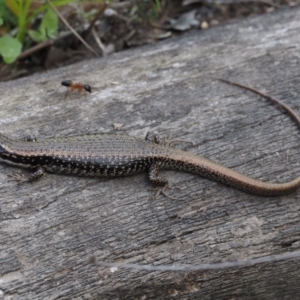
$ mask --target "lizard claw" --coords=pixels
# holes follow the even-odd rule
[[[167,185],[164,186],[160,187],[157,188],[157,190],[155,194],[152,198],[153,199],[155,199],[161,194],[170,199],[171,200],[179,200],[181,199],[177,198],[171,196],[166,193],[166,190],[171,188]]]
[[[25,175],[24,173],[20,172],[16,172],[14,173],[13,173],[9,175],[8,174],[9,179],[8,182],[13,181],[18,183],[19,184],[23,183],[28,181],[28,179]]]

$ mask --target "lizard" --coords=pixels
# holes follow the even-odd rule
[[[0,135],[0,159],[7,163],[32,170],[31,174],[18,173],[11,175],[12,179],[21,183],[33,181],[43,176],[45,172],[97,177],[115,177],[131,175],[148,170],[150,182],[163,188],[168,188],[168,180],[159,176],[160,169],[173,169],[193,173],[248,193],[263,196],[277,196],[289,193],[297,189],[300,185],[300,177],[285,183],[271,183],[253,179],[215,162],[197,155],[171,147],[167,143],[163,142],[154,134],[148,133],[145,140],[125,134],[101,133],[57,138],[53,138],[37,141],[33,138],[19,141]],[[289,115],[300,128],[300,118],[292,108],[279,100],[247,86],[224,79],[219,80],[253,92],[277,105]]]

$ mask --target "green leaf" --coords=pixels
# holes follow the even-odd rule
[[[75,1],[73,0],[52,0],[52,4],[56,7],[57,7],[70,4],[71,3]]]
[[[2,37],[0,37],[0,53],[2,56],[5,62],[5,63],[9,64],[15,61],[21,53],[22,45],[17,39],[10,36],[10,35],[6,35]]]
[[[56,14],[52,9],[48,9],[43,18],[41,24],[39,28],[39,31],[33,30],[28,30],[28,34],[34,41],[39,42],[43,42],[49,39],[50,38],[55,38],[58,28],[58,18]]]
[[[18,1],[16,0],[4,0],[5,3],[8,8],[17,16],[19,16],[20,12],[20,5]]]
[[[17,18],[8,8],[4,2],[4,0],[0,0],[0,19],[2,19],[2,26],[3,24],[5,25],[5,29],[8,33],[10,30],[10,26],[14,27],[13,28],[17,26]]]
[[[46,39],[49,38],[55,38],[58,28],[58,18],[56,14],[52,9],[48,9],[46,13],[45,14],[40,27],[40,31],[44,36]]]
[[[4,21],[3,20],[1,16],[0,18],[0,27],[2,25]]]
[[[34,30],[28,30],[28,34],[34,41],[38,42],[42,42],[46,40],[47,39],[45,35],[42,32]]]
[[[23,43],[27,29],[29,23],[29,19],[28,16],[30,5],[31,7],[32,0],[24,0],[22,1],[18,1],[19,8],[18,21],[18,30],[17,37],[19,41]],[[17,0],[13,0],[15,1]]]

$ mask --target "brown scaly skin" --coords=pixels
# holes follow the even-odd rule
[[[0,134],[0,157],[2,161],[19,166],[31,169],[35,172],[26,177],[22,174],[14,174],[11,179],[21,182],[32,181],[42,176],[45,172],[71,174],[85,176],[114,177],[132,175],[144,171],[148,171],[150,180],[155,184],[162,186],[167,186],[167,180],[159,177],[159,169],[174,169],[196,174],[249,193],[264,196],[278,196],[291,192],[300,186],[300,177],[286,183],[268,183],[253,179],[207,159],[190,153],[169,147],[166,143],[162,143],[155,135],[147,134],[146,140],[127,135],[111,134],[99,134],[85,135],[51,139],[40,141],[29,138],[24,141],[14,141]],[[221,79],[223,81],[251,91],[278,105],[293,118],[296,124],[300,127],[300,117],[288,106],[280,101],[251,88],[229,81]]]

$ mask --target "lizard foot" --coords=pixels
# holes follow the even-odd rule
[[[7,176],[9,177],[8,182],[9,182],[13,181],[19,183],[17,184],[21,184],[27,182],[28,182],[28,177],[22,172],[17,172],[13,173]]]
[[[157,190],[155,194],[152,198],[153,199],[155,199],[161,194],[170,199],[171,200],[180,200],[180,198],[177,198],[173,197],[166,193],[166,190],[171,188],[167,185],[164,186],[156,188],[156,190]]]

